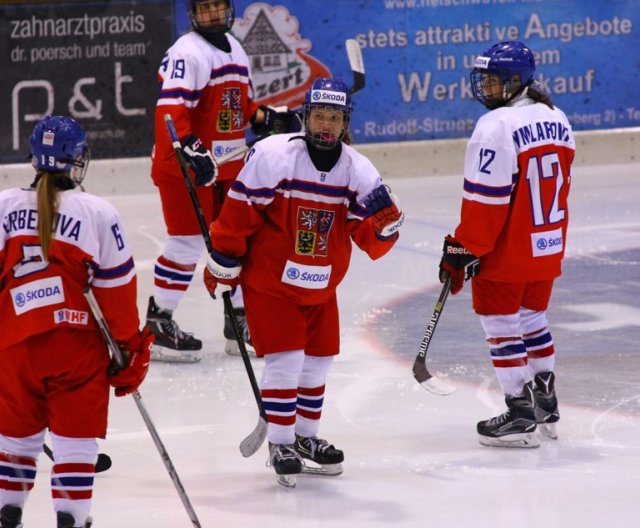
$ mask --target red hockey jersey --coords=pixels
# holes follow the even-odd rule
[[[155,141],[152,168],[152,174],[160,172],[182,176],[166,129],[164,115],[170,113],[180,139],[192,133],[199,138],[216,159],[245,144],[245,127],[258,106],[253,100],[253,88],[251,83],[249,59],[238,41],[232,35],[227,35],[231,48],[230,54],[218,49],[193,30],[179,38],[168,50],[161,64],[158,75],[160,91],[155,113]],[[235,160],[222,165],[219,170],[218,180],[234,179],[242,166],[242,156]]]
[[[551,279],[561,274],[561,262],[565,251],[567,226],[569,218],[568,197],[571,180],[571,166],[575,151],[575,142],[571,127],[564,113],[557,108],[551,109],[524,96],[510,106],[493,110],[480,118],[467,146],[461,220],[455,232],[456,239],[481,260],[479,277],[489,280],[512,282],[521,282]]]
[[[0,235],[0,351],[29,337],[64,326],[97,331],[97,327],[83,293],[83,288],[90,284],[116,340],[127,340],[139,330],[139,319],[136,302],[136,278],[133,260],[121,223],[113,206],[101,198],[75,190],[61,192],[58,212],[54,220],[54,236],[50,248],[49,262],[44,261],[37,231],[37,193],[29,189],[11,189],[0,192],[0,218],[2,222]]]
[[[317,170],[311,161],[303,138],[292,134],[282,134],[259,141],[249,155],[247,163],[232,186],[219,217],[211,226],[213,246],[224,255],[241,258],[243,266],[240,280],[253,289],[290,300],[300,305],[311,305],[325,302],[334,295],[348,268],[353,241],[373,259],[379,258],[391,248],[397,239],[383,241],[377,238],[368,212],[363,206],[364,197],[381,184],[380,175],[369,160],[347,145],[342,145],[342,155],[329,173]]]

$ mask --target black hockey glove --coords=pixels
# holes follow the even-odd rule
[[[190,135],[181,140],[182,151],[186,160],[195,173],[195,184],[201,186],[209,186],[214,183],[217,175],[217,168],[211,152],[205,148],[200,139],[194,135]]]
[[[455,295],[462,289],[463,283],[478,274],[479,270],[479,263],[480,259],[471,253],[454,238],[450,234],[445,237],[443,248],[443,255],[439,265],[439,280],[443,284],[450,275],[451,279],[451,294]]]
[[[377,237],[382,240],[388,240],[395,237],[404,221],[404,214],[400,208],[398,199],[394,194],[390,193],[390,189],[386,185],[382,184],[376,188],[364,198],[364,204],[367,209],[373,218],[373,224]]]
[[[273,134],[299,132],[302,128],[302,120],[297,112],[289,110],[287,106],[275,107],[261,105],[258,110],[262,112],[264,117],[259,123],[257,120],[258,111],[252,116],[250,121],[252,126],[251,131],[258,136]]]

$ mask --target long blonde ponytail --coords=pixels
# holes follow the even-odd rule
[[[41,172],[37,182],[37,204],[38,214],[37,227],[44,260],[48,262],[50,246],[53,239],[54,217],[58,210],[59,203],[58,188],[55,183],[59,175],[46,172]]]

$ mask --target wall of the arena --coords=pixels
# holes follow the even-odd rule
[[[468,77],[475,56],[497,41],[512,39],[524,40],[534,51],[538,64],[536,76],[568,116],[577,132],[640,127],[640,108],[634,76],[640,65],[640,2],[633,0],[396,0],[277,0],[266,2],[235,0],[236,16],[233,34],[241,41],[251,59],[256,99],[266,103],[299,105],[309,84],[319,75],[333,75],[352,82],[344,47],[345,38],[355,38],[362,46],[367,75],[365,90],[354,95],[353,136],[358,145],[381,144],[390,146],[374,149],[375,153],[413,148],[413,142],[436,140],[428,149],[444,149],[442,141],[467,138],[483,108],[472,99]],[[4,0],[0,10],[0,63],[4,75],[0,87],[1,164],[24,161],[29,134],[36,120],[48,113],[73,115],[87,129],[95,158],[147,157],[153,144],[153,115],[157,91],[157,71],[166,49],[188,26],[185,0]],[[389,144],[398,142],[409,142],[400,148]]]
[[[466,139],[433,140],[356,145],[357,149],[370,158],[385,179],[443,175],[462,175]],[[609,167],[616,164],[640,164],[640,128],[588,132],[576,132],[577,151],[574,167],[603,165]],[[86,179],[86,187],[88,191],[99,195],[156,193],[150,178],[150,161],[148,157],[92,161]],[[0,190],[12,187],[24,187],[30,183],[34,175],[33,167],[26,164],[0,165]]]

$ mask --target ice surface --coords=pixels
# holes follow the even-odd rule
[[[272,469],[265,467],[266,446],[248,460],[239,455],[238,444],[257,424],[258,413],[241,359],[224,356],[222,301],[212,301],[203,288],[200,272],[175,316],[182,328],[205,340],[205,358],[196,365],[153,364],[140,394],[169,452],[203,527],[404,527],[535,528],[637,527],[640,480],[640,398],[638,348],[640,341],[640,165],[619,165],[574,169],[571,203],[571,223],[565,272],[556,287],[549,315],[557,351],[557,386],[562,414],[557,441],[544,440],[538,450],[507,450],[479,446],[474,424],[504,409],[477,317],[471,312],[468,288],[448,300],[428,354],[428,367],[458,388],[452,396],[440,397],[426,392],[412,379],[411,366],[440,289],[436,274],[443,238],[457,223],[461,186],[460,176],[389,180],[408,216],[398,244],[388,256],[374,263],[356,250],[349,274],[339,290],[343,346],[328,381],[320,434],[345,451],[344,475],[334,478],[300,476],[295,490],[278,486]],[[192,526],[132,399],[112,399],[108,439],[101,443],[101,450],[113,458],[113,467],[96,478],[93,509],[94,527],[171,528]],[[108,197],[120,211],[134,249],[139,277],[139,310],[143,317],[152,287],[152,267],[165,235],[157,193]],[[49,490],[50,462],[41,455],[39,474],[24,517],[25,528],[54,526]],[[262,360],[252,361],[258,375]],[[131,178],[147,178],[147,174],[131,174]],[[91,190],[90,172],[85,185]]]

